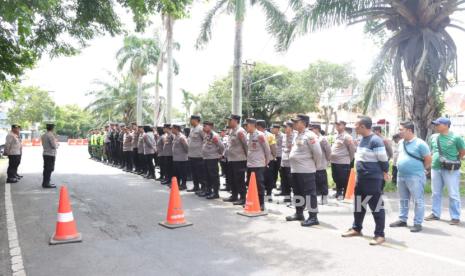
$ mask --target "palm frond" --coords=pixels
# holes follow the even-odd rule
[[[214,17],[217,13],[224,5],[226,3],[230,1],[228,0],[219,0],[211,10],[207,12],[207,13],[202,23],[200,33],[197,39],[195,47],[198,49],[200,49],[206,45],[210,40],[212,36],[212,32],[211,30],[213,22]]]

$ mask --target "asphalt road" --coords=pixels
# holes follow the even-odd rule
[[[24,178],[20,183],[10,185],[17,232],[25,271],[29,275],[272,275],[465,275],[465,225],[449,226],[446,221],[424,222],[424,232],[412,234],[406,229],[386,229],[387,243],[382,246],[374,247],[367,245],[374,229],[374,223],[370,213],[365,220],[364,238],[341,239],[340,234],[352,225],[351,205],[332,201],[329,206],[321,206],[319,218],[322,225],[312,228],[303,228],[297,223],[285,222],[284,217],[294,211],[282,204],[266,204],[271,213],[267,217],[251,218],[243,217],[236,214],[241,208],[217,200],[209,201],[188,193],[181,193],[186,217],[195,226],[173,230],[165,229],[157,224],[165,218],[169,193],[168,189],[152,180],[147,180],[88,159],[86,148],[81,146],[69,147],[63,144],[59,150],[53,181],[56,185],[66,184],[69,190],[74,214],[79,231],[83,234],[83,243],[49,246],[48,241],[54,230],[58,200],[58,190],[44,190],[40,187],[42,163],[40,148],[26,148],[20,170]],[[12,273],[6,232],[5,203],[0,199],[0,276]],[[387,223],[397,220],[397,201],[394,195],[387,195]],[[2,184],[1,199],[5,198],[5,191]],[[450,219],[446,210],[443,219]]]

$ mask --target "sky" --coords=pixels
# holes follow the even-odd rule
[[[363,32],[363,26],[338,27],[307,35],[296,40],[287,53],[277,53],[274,49],[274,39],[265,31],[265,17],[259,6],[248,10],[244,26],[243,41],[243,61],[256,62],[265,62],[276,65],[283,65],[294,70],[304,70],[309,64],[318,60],[325,60],[337,63],[351,63],[359,79],[364,80],[368,78],[371,65],[379,50]],[[234,31],[234,18],[227,15],[217,16],[213,29],[213,38],[203,50],[196,50],[194,45],[200,29],[200,25],[206,13],[217,1],[209,1],[209,3],[195,3],[192,8],[190,17],[176,22],[174,30],[175,41],[180,43],[181,49],[173,54],[180,65],[180,74],[174,78],[174,94],[173,105],[180,107],[182,97],[180,90],[185,89],[195,94],[204,93],[214,80],[225,76],[231,68],[233,61]],[[27,72],[24,83],[28,85],[34,85],[51,92],[58,105],[77,104],[83,107],[87,106],[93,99],[85,94],[97,88],[94,80],[109,80],[108,71],[116,73],[116,53],[123,45],[123,36],[112,37],[107,35],[89,41],[89,46],[83,49],[79,55],[71,57],[42,58],[34,69]],[[455,38],[459,52],[459,65],[465,54],[460,50],[465,48],[465,33],[453,30],[450,34]],[[156,28],[161,28],[160,24],[156,24],[140,37],[153,37]],[[131,14],[120,11],[123,21],[131,28]],[[151,82],[155,79],[153,75],[149,75],[144,79]],[[161,83],[166,82],[166,75],[162,74]],[[166,95],[166,90],[161,90],[162,95]]]

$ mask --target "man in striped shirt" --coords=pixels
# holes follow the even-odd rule
[[[384,234],[385,222],[385,215],[384,206],[382,198],[382,188],[383,180],[388,180],[390,177],[388,173],[389,165],[386,151],[383,140],[372,132],[372,121],[370,117],[362,116],[356,124],[356,132],[363,137],[358,146],[355,158],[356,162],[357,179],[356,181],[354,205],[354,222],[352,228],[341,235],[344,237],[362,236],[363,221],[366,213],[366,205],[368,204],[372,212],[376,226],[373,240],[370,241],[370,245],[378,245],[385,242]]]

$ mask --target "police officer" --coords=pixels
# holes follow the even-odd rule
[[[280,167],[281,165],[281,175],[280,173],[281,181],[281,195],[285,197],[283,202],[291,202],[291,192],[293,188],[290,163],[289,157],[296,135],[296,131],[294,131],[294,124],[292,121],[288,121],[284,124],[285,130],[285,135],[283,135],[282,148],[282,157]]]
[[[171,179],[173,176],[173,144],[174,136],[172,133],[172,127],[169,123],[164,125],[164,130],[165,134],[163,136],[163,155],[164,159],[163,163],[164,169],[164,173],[165,179],[161,183],[161,184],[166,185],[171,183]]]
[[[356,148],[351,135],[346,132],[346,121],[338,121],[335,125],[338,133],[332,146],[330,159],[332,171],[332,177],[336,185],[337,193],[333,196],[339,200],[343,200],[344,196],[345,195],[350,174],[351,163],[354,159]]]
[[[132,171],[132,160],[133,146],[133,142],[134,136],[131,128],[127,127],[128,128],[124,128],[123,143],[123,154],[125,161],[125,166],[124,171],[128,172]]]
[[[282,127],[278,124],[273,124],[271,131],[275,138],[276,144],[276,164],[273,171],[272,178],[272,184],[275,188],[276,186],[277,179],[278,177],[278,173],[281,177],[282,175],[281,162],[282,157],[283,141],[284,134],[280,131]]]
[[[276,155],[277,157],[277,147],[276,143],[275,136],[266,129],[266,122],[263,120],[257,120],[257,130],[264,133],[266,137],[268,143],[270,147],[272,158],[267,167],[265,171],[265,188],[267,197],[270,202],[272,201],[272,190],[276,187],[276,183],[274,180],[274,172],[277,166]]]
[[[8,156],[9,162],[7,173],[7,183],[17,183],[21,177],[18,175],[17,171],[20,164],[21,157],[22,151],[22,145],[19,137],[20,133],[20,126],[15,124],[11,125],[11,131],[7,134],[5,142],[4,155]]]
[[[159,131],[159,135],[157,139],[157,163],[159,167],[160,172],[160,176],[155,180],[161,181],[165,180],[165,176],[164,157],[164,153],[163,149],[164,145],[163,141],[164,133],[164,128],[161,128]]]
[[[132,124],[131,122],[131,127],[133,135],[132,144],[132,158],[133,168],[130,172],[134,173],[138,171],[140,167],[139,162],[138,153],[138,149],[139,135],[137,123],[133,122]]]
[[[55,125],[52,123],[47,123],[46,126],[47,133],[43,134],[41,138],[43,150],[43,161],[44,159],[43,175],[42,188],[56,188],[55,184],[50,183],[51,177],[52,172],[54,171],[57,149],[59,145],[56,138],[55,134],[53,132]]]
[[[121,123],[118,137],[118,152],[119,164],[119,168],[122,169],[125,167],[125,161],[123,157],[123,150],[124,134],[124,130],[126,127],[124,123]]]
[[[110,124],[109,124],[105,126],[104,146],[106,158],[106,164],[109,164],[111,161],[111,128]]]
[[[117,141],[116,133],[117,135],[116,128],[116,124],[114,123],[110,123],[110,142],[111,152],[110,157],[111,155],[110,161],[110,165],[114,166],[116,162],[116,139]]]
[[[188,140],[185,136],[181,130],[182,130],[181,126],[177,124],[173,124],[172,132],[173,134],[172,150],[173,158],[173,167],[174,175],[177,179],[179,186],[179,190],[186,190],[187,188],[186,181],[187,183],[187,172],[189,163],[188,154]]]
[[[201,124],[200,126],[201,117],[197,115],[192,115],[190,119],[190,123],[192,127],[189,134],[188,139],[188,154],[192,175],[193,185],[194,183],[193,189],[187,191],[190,192],[196,192],[200,196],[207,196],[208,192],[206,190],[204,175],[204,162],[202,156],[202,148],[204,139],[204,135]],[[198,186],[201,185],[201,187]]]
[[[224,151],[224,146],[222,143],[218,134],[212,130],[214,126],[213,122],[205,121],[203,125],[203,132],[205,133],[203,146],[202,150],[202,154],[204,161],[205,165],[206,179],[206,191],[209,193],[206,198],[209,199],[215,199],[219,198],[219,191],[220,183],[218,162]]]
[[[224,191],[231,192],[231,177],[230,166],[228,163],[228,147],[229,141],[228,143],[230,130],[229,128],[225,128],[221,133],[221,143],[222,141],[224,147],[224,151],[220,161],[222,176],[226,177],[225,178],[225,187],[220,189],[220,191]]]
[[[259,199],[262,212],[265,208],[264,202],[265,190],[265,176],[268,164],[273,158],[265,133],[264,133],[256,129],[257,120],[253,118],[249,118],[246,120],[247,126],[247,131],[249,135],[248,143],[247,164],[247,179],[248,187],[250,184],[250,178],[253,171],[256,177],[256,182],[258,189]]]
[[[146,125],[145,127],[144,125],[144,130],[145,134],[143,135],[144,147],[144,154],[146,162],[147,169],[147,173],[144,178],[151,179],[155,179],[155,175],[154,160],[155,156],[156,148],[155,140],[152,127],[148,125]]]
[[[230,129],[228,144],[228,164],[231,174],[231,197],[223,200],[226,202],[232,202],[236,205],[244,205],[246,197],[246,188],[245,177],[247,169],[247,151],[248,153],[247,135],[246,131],[240,126],[241,116],[232,114],[228,119],[228,125]]]
[[[312,131],[317,135],[320,146],[323,154],[321,160],[320,165],[317,166],[316,177],[316,185],[317,195],[322,197],[320,203],[323,205],[327,203],[328,189],[328,185],[327,170],[326,172],[331,155],[331,147],[328,141],[324,135],[321,129],[321,125],[317,124],[312,124],[311,127]]]
[[[316,191],[315,173],[321,161],[322,153],[317,137],[314,133],[307,129],[311,120],[308,116],[300,114],[296,118],[292,119],[298,132],[293,146],[291,150],[289,158],[291,167],[291,171],[294,187],[294,195],[299,197],[299,202],[296,202],[296,213],[292,216],[285,217],[287,221],[302,221],[301,226],[311,226],[319,224],[317,216],[318,210]],[[303,213],[306,206],[309,211],[309,218],[304,221],[304,215]]]
[[[144,152],[144,142],[143,137],[145,132],[143,126],[138,126],[138,145],[137,154],[139,162],[139,167],[137,171],[138,176],[139,175],[143,175],[147,173],[147,169]]]

